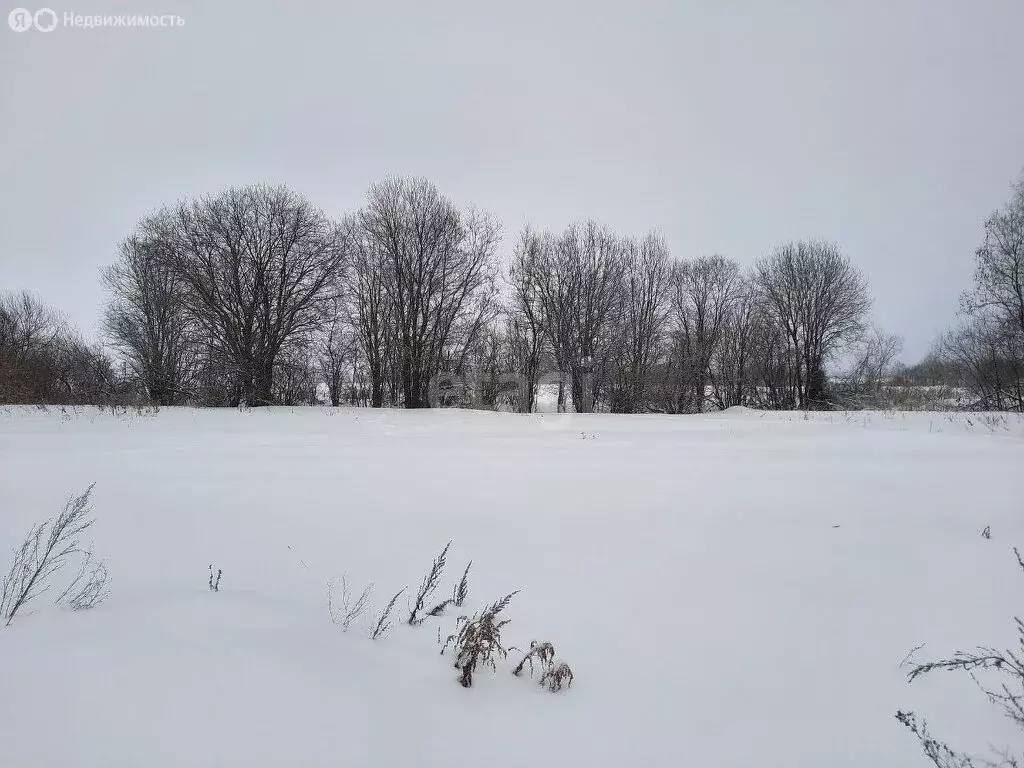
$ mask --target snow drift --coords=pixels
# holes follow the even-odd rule
[[[41,599],[0,633],[0,766],[83,766],[480,765],[503,766],[922,766],[916,742],[892,718],[897,707],[919,709],[943,737],[965,749],[1006,742],[1008,733],[970,683],[943,676],[908,688],[900,661],[918,643],[939,654],[970,644],[1007,642],[1020,591],[1010,546],[1024,544],[1024,424],[1015,417],[989,423],[946,414],[767,414],[745,410],[691,417],[298,409],[235,411],[172,409],[153,415],[74,410],[7,409],[0,416],[0,566],[33,522],[57,513],[68,497],[95,482],[92,538],[111,570],[111,596],[94,610],[73,612]],[[551,694],[527,676],[513,677],[516,654],[465,689],[437,641],[454,631],[457,614],[475,611],[516,589],[502,637],[523,649],[533,640],[552,641],[577,675],[570,689]],[[403,585],[415,589],[433,557],[452,539],[442,590],[450,592],[468,560],[473,560],[466,606],[409,628],[402,596],[391,632],[376,642],[367,637],[384,603]],[[345,633],[329,619],[324,589],[343,574],[356,588],[373,582],[372,608]],[[224,571],[219,593],[207,590],[209,564]]]

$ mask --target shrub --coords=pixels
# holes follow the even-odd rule
[[[65,602],[74,610],[86,610],[95,607],[104,601],[108,595],[109,574],[104,561],[95,561],[91,548],[82,552],[82,561],[77,575],[57,599],[56,603]]]
[[[496,619],[518,592],[517,590],[491,605],[482,612],[471,617],[460,616],[457,622],[457,632],[449,636],[441,650],[442,655],[451,644],[455,657],[454,666],[462,671],[459,680],[462,687],[471,687],[474,672],[482,665],[487,666],[496,672],[496,658],[507,658],[507,650],[503,647],[501,639],[501,629],[511,621]]]
[[[0,617],[8,627],[18,612],[36,598],[50,589],[54,578],[75,556],[84,554],[80,544],[80,536],[95,523],[91,515],[90,497],[94,483],[83,494],[70,498],[61,513],[56,517],[34,525],[29,531],[20,547],[14,551],[14,560],[0,587]],[[105,575],[106,570],[100,563],[100,574]],[[91,600],[91,604],[96,604],[98,598]]]
[[[334,584],[328,581],[327,592],[328,608],[332,623],[341,626],[343,631],[347,631],[351,623],[365,612],[369,606],[369,597],[372,591],[373,584],[368,585],[354,601],[347,582],[347,577],[343,575],[340,580],[340,603],[336,608],[333,596]]]

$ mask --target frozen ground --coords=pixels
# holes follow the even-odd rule
[[[764,414],[742,410],[704,416],[528,416],[458,411],[274,410],[255,411],[167,410],[150,417],[8,408],[0,414],[0,568],[32,520],[56,513],[68,496],[95,481],[93,541],[113,573],[112,596],[92,612],[76,613],[41,602],[0,634],[0,766],[16,768],[212,766],[530,766],[925,766],[915,741],[892,718],[896,708],[917,709],[955,746],[981,749],[1012,736],[969,681],[942,675],[908,687],[899,665],[911,647],[926,641],[925,658],[975,643],[1008,644],[1023,587],[1010,545],[1024,545],[1024,421],[938,414]],[[369,614],[345,635],[328,621],[324,584],[345,572],[353,583],[375,582],[374,614],[397,588],[417,585],[431,558],[453,538],[445,591],[472,557],[470,609],[522,588],[508,610],[507,642],[549,639],[577,672],[572,689],[555,695],[510,674],[511,662],[464,691],[436,641],[454,625],[454,614],[413,629],[399,623],[384,641],[368,640]],[[206,591],[209,563],[224,568],[222,592]]]

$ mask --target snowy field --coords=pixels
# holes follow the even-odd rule
[[[1010,546],[1024,546],[1024,420],[959,414],[766,414],[741,410],[698,416],[523,415],[459,411],[378,411],[341,409],[165,410],[154,416],[14,408],[0,411],[0,570],[32,522],[57,513],[67,498],[95,481],[93,542],[112,572],[111,597],[92,612],[71,612],[44,597],[0,634],[0,767],[9,768],[216,766],[719,766],[894,767],[927,765],[914,739],[892,717],[897,708],[918,710],[947,741],[969,751],[1007,742],[1013,734],[968,679],[939,675],[908,686],[900,663],[912,647],[927,642],[920,658],[938,657],[964,645],[1010,643],[1024,588]],[[507,610],[506,643],[550,640],[576,673],[572,688],[555,694],[510,673],[517,655],[464,690],[436,640],[454,629],[456,612],[411,628],[404,595],[392,631],[381,641],[367,638],[381,606],[403,585],[415,590],[432,558],[452,539],[442,592],[448,592],[471,558],[469,611],[521,588]],[[353,586],[374,582],[373,608],[345,634],[328,619],[325,585],[345,573]],[[210,563],[224,570],[220,593],[206,589]]]

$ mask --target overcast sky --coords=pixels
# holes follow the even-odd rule
[[[959,292],[968,285],[983,218],[1006,200],[1024,161],[1024,0],[705,0],[701,2],[425,2],[118,2],[111,0],[49,1],[62,23],[50,32],[0,30],[0,289],[31,288],[94,338],[103,297],[97,277],[135,221],[161,204],[251,181],[286,182],[334,214],[357,209],[369,184],[388,174],[426,175],[453,199],[495,212],[506,225],[506,250],[525,221],[545,229],[592,217],[625,234],[660,228],[676,257],[720,253],[748,263],[783,241],[813,236],[836,241],[870,278],[878,323],[905,336],[907,362],[924,355],[935,335],[953,320]],[[63,14],[177,14],[183,27],[86,29],[63,26]]]

